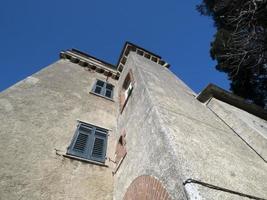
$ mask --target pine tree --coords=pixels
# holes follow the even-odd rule
[[[197,6],[197,9],[202,15],[211,16],[217,29],[214,40],[211,44],[210,54],[213,59],[217,61],[216,69],[227,74],[231,84],[230,89],[236,94],[267,109],[267,0],[203,0],[201,4]]]

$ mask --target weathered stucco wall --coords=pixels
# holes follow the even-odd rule
[[[118,116],[118,133],[125,129],[126,135],[126,142],[127,154],[119,169],[115,175],[115,181],[114,196],[116,200],[122,199],[132,181],[139,176],[148,175],[155,177],[161,182],[171,196],[175,199],[185,199],[185,194],[183,191],[182,181],[175,164],[176,160],[174,152],[170,151],[169,139],[165,129],[160,122],[161,120],[158,113],[157,106],[153,101],[153,97],[148,89],[147,84],[154,84],[154,80],[147,80],[144,76],[147,70],[143,63],[148,63],[151,67],[164,68],[161,66],[153,63],[144,58],[133,53],[130,53],[127,60],[124,71],[119,81],[119,88],[120,88],[129,70],[132,69],[135,83],[132,93],[121,115]],[[163,88],[159,86],[158,90],[163,90]]]
[[[89,93],[96,78],[106,80],[105,76],[100,74],[86,71],[81,67],[66,60],[60,60],[41,71],[9,88],[0,94],[0,170],[0,199],[7,200],[34,200],[38,199],[42,200],[79,199],[112,199],[113,193],[113,178],[111,172],[113,168],[112,164],[107,160],[106,163],[109,167],[103,167],[63,157],[71,141],[75,131],[78,119],[113,130],[109,132],[107,156],[114,156],[114,133],[116,126],[115,102],[99,97]],[[116,86],[115,80],[109,79],[112,84]],[[115,93],[115,99],[117,99],[117,93]]]
[[[255,152],[259,154],[266,163],[267,165],[267,123],[265,120],[255,116],[243,110],[237,108],[224,102],[220,101],[216,99],[212,98],[207,105],[211,110],[234,130],[236,134],[246,142],[251,148],[255,150]]]
[[[126,129],[127,150],[127,154],[120,168],[115,176],[115,195],[116,199],[121,199],[129,186],[133,179],[141,175],[151,175],[157,177],[163,184],[174,199],[185,199],[182,182],[188,179],[194,179],[242,193],[260,197],[267,197],[267,174],[266,176],[267,168],[266,163],[242,140],[235,134],[231,128],[227,125],[202,103],[195,99],[195,94],[182,82],[178,79],[168,70],[144,58],[133,53],[129,54],[124,73],[120,78],[120,86],[128,70],[132,68],[136,82],[132,95],[122,114],[118,118],[118,130]],[[201,189],[202,186],[194,185],[195,194],[200,199],[217,199],[218,193],[211,189]],[[229,199],[231,195],[225,192],[220,192],[220,199]],[[242,199],[243,197],[235,195],[235,199]]]
[[[245,199],[239,195],[212,189],[196,183],[187,183],[184,187],[183,182],[190,179],[199,180],[223,188],[258,197],[267,198],[267,168],[265,160],[266,156],[266,122],[254,116],[215,99],[211,99],[207,104],[203,104],[196,100],[194,92],[166,68],[130,51],[119,82],[108,79],[115,87],[114,102],[89,93],[96,79],[107,80],[104,75],[91,71],[87,71],[79,65],[62,59],[13,86],[0,94],[0,199],[19,200],[38,199],[42,200],[75,199],[111,199],[122,200],[130,184],[139,177],[150,177],[164,187],[172,199]],[[77,119],[109,129],[107,156],[114,160],[114,149],[120,135],[125,130],[127,154],[116,174],[112,177],[113,162],[106,160],[107,167],[90,164],[64,157],[76,129]],[[131,68],[135,80],[133,92],[121,114],[118,99],[118,91]]]

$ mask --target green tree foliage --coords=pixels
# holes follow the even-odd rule
[[[203,15],[210,16],[213,18],[217,32],[211,45],[210,53],[212,58],[217,61],[216,69],[222,72],[226,72],[231,83],[231,89],[234,93],[267,109],[267,0],[203,0],[201,4],[197,6],[197,10]]]

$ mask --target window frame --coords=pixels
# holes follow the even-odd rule
[[[124,80],[119,93],[120,99],[119,98],[120,104],[120,113],[122,114],[123,111],[130,97],[131,96],[135,86],[135,82],[132,70],[130,69],[125,78],[124,79]]]
[[[106,98],[110,100],[113,100],[114,92],[114,85],[112,85],[112,84],[102,80],[98,79],[97,78],[94,84],[90,93],[94,94],[98,96]],[[96,89],[97,87],[101,88],[100,91],[100,93],[96,92]],[[103,83],[103,86],[101,86],[96,83],[101,82]],[[106,95],[107,93],[108,90],[110,93],[110,97]],[[110,86],[111,86],[111,89],[107,87]]]
[[[106,159],[108,140],[108,130],[104,128],[100,127],[90,124],[84,122],[78,121],[78,124],[71,142],[67,149],[67,155],[73,156],[81,159],[90,161],[97,162],[104,164]],[[102,147],[101,145],[102,155],[96,156],[94,156],[93,153],[96,147],[96,152],[99,153],[99,145],[98,148],[96,143],[95,145],[96,139],[102,140],[103,142]],[[84,144],[84,138],[77,142],[78,139],[80,135],[88,135],[87,140],[86,138],[86,143]],[[83,152],[77,148],[81,148],[81,145],[84,145],[83,148],[84,148],[84,152]],[[85,130],[89,130],[86,133]],[[76,144],[76,149],[75,147]]]

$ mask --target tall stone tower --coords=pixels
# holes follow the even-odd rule
[[[74,49],[61,52],[58,61],[2,92],[0,98],[0,199],[7,200],[96,200],[119,200],[214,199],[267,199],[267,113],[256,105],[250,104],[238,97],[211,84],[197,95],[168,69],[169,65],[159,56],[131,43],[126,42],[116,66]]]

